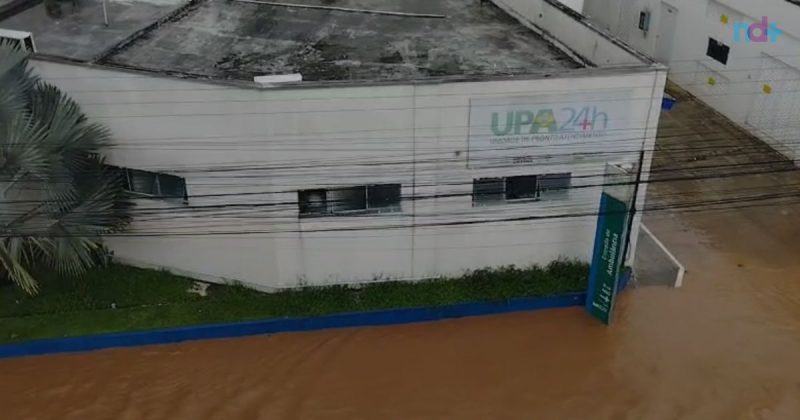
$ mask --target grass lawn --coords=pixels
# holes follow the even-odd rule
[[[479,301],[502,301],[514,298],[543,296],[584,291],[587,285],[588,264],[558,260],[545,267],[516,268],[512,267],[475,271],[458,278],[440,279],[412,283],[392,282],[376,283],[357,288],[344,286],[302,289],[269,294],[234,285],[211,285],[205,298],[189,292],[194,280],[164,272],[117,265],[93,271],[80,278],[47,278],[42,281],[39,296],[29,296],[11,284],[0,287],[0,343],[38,339],[211,323],[287,317],[307,316],[382,309],[443,305]]]

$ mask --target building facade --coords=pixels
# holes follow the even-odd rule
[[[584,3],[584,14],[599,26],[659,61],[669,65],[671,79],[735,122],[746,128],[796,164],[800,158],[800,141],[797,134],[800,103],[800,2],[791,0],[593,0]]]
[[[497,0],[496,5],[526,31],[550,44],[535,57],[554,64],[568,56],[570,62],[529,68],[517,73],[461,74],[409,79],[351,80],[317,80],[267,88],[251,82],[174,75],[117,65],[77,63],[41,54],[32,61],[38,74],[71,94],[91,119],[110,127],[115,139],[107,154],[109,163],[123,174],[138,202],[130,231],[107,239],[118,260],[140,266],[162,268],[210,281],[239,281],[265,290],[393,279],[410,280],[458,274],[471,269],[509,265],[545,264],[559,258],[590,259],[599,203],[608,164],[642,169],[633,239],[640,220],[666,76],[664,68],[586,23],[584,19],[555,1]],[[142,54],[133,48],[125,58]],[[158,32],[146,42],[159,42]]]

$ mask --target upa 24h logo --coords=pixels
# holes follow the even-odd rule
[[[552,109],[531,110],[527,109],[508,111],[504,114],[499,112],[493,112],[491,128],[493,136],[513,136],[543,134],[592,132],[606,129],[608,125],[608,114],[600,111],[595,107],[586,106],[584,107],[566,107],[559,110],[558,114]]]

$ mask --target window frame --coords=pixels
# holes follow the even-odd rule
[[[187,205],[189,200],[187,183],[185,178],[172,174],[148,171],[132,168],[109,165],[105,165],[122,174],[124,183],[123,187],[126,193],[132,196],[142,198],[156,199],[168,201],[179,201]],[[154,183],[156,194],[153,194],[134,190],[133,171],[137,171],[143,173],[154,175]],[[160,176],[167,176],[174,177],[182,181],[183,191],[183,196],[168,196],[162,195]]]
[[[359,213],[367,211],[368,207],[367,194],[367,185],[362,186],[336,187],[338,188],[325,189],[326,197],[326,202],[327,212],[333,215],[342,214],[342,215]],[[363,207],[341,210],[332,210],[336,208],[335,201],[337,200],[331,200],[330,193],[335,192],[353,191],[357,190],[362,190],[357,192],[357,194],[362,196],[359,203],[363,202]]]
[[[723,42],[720,41],[715,38],[708,36],[708,43],[706,53],[706,57],[710,58],[716,62],[721,64],[727,66],[728,62],[730,59],[731,47]],[[711,55],[712,49],[715,45],[719,49],[725,49],[725,54],[724,61],[720,58]]]
[[[328,210],[327,189],[317,189],[298,190],[298,212],[301,217],[307,217],[324,216],[328,214]],[[316,193],[321,193],[322,195],[321,206],[324,210],[320,212],[319,211],[311,212],[308,211],[304,212],[304,207],[307,208],[316,207],[309,205],[310,200],[307,199],[303,200],[303,194],[313,194]]]
[[[540,199],[540,193],[539,182],[541,175],[526,175],[506,177],[504,179],[504,184],[505,188],[504,197],[505,201],[510,202],[535,201]],[[527,179],[528,183],[530,178],[533,178],[533,184],[534,184],[532,196],[526,196],[513,198],[509,198],[509,182],[524,182],[524,179]]]
[[[298,214],[300,218],[351,216],[377,214],[390,214],[402,212],[402,184],[396,183],[391,183],[387,184],[373,184],[326,188],[315,188],[302,190],[298,190]],[[345,210],[334,210],[335,206],[332,205],[331,192],[353,190],[355,189],[363,189],[364,198],[363,199],[364,207]],[[392,197],[392,204],[384,206],[373,205],[370,200],[370,190],[379,187],[383,187],[392,188],[393,192],[396,188],[397,195],[396,200]],[[304,212],[302,203],[303,201],[303,195],[312,192],[322,192],[324,195],[324,203],[325,211],[319,212]]]
[[[547,173],[541,174],[519,175],[504,177],[495,177],[473,178],[472,203],[473,207],[480,207],[496,205],[511,204],[534,202],[555,198],[565,198],[572,187],[572,172],[560,172],[558,173]],[[509,198],[509,181],[524,178],[535,178],[535,191],[532,197]],[[487,184],[491,182],[502,182],[503,190],[497,192],[480,194],[476,192],[476,187],[483,182]],[[551,180],[553,179],[566,179],[565,187],[561,188],[554,188],[542,189],[542,180]],[[494,195],[501,197],[494,200],[478,199],[479,196],[489,196]]]
[[[505,177],[486,177],[484,178],[477,178],[473,179],[473,184],[472,199],[473,207],[496,205],[505,202],[506,188],[506,184]],[[475,192],[478,185],[487,185],[491,183],[498,183],[502,184],[502,190],[488,192],[484,191],[479,194]],[[498,196],[501,198],[489,200],[485,198],[489,196]],[[484,198],[479,200],[479,196]]]
[[[540,196],[544,199],[555,198],[559,198],[569,194],[569,192],[572,188],[572,172],[560,172],[558,173],[550,173],[544,174],[539,177],[539,183],[538,187]],[[549,182],[558,181],[562,181],[560,185],[554,188],[546,188],[542,186],[542,181]]]
[[[396,183],[389,184],[371,184],[366,186],[366,210],[369,211],[379,213],[391,213],[402,212],[402,184]],[[391,188],[393,193],[395,188],[397,189],[397,193],[396,204],[393,199],[393,204],[382,206],[376,206],[372,207],[370,204],[370,190],[379,188]]]

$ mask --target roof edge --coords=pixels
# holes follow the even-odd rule
[[[31,56],[29,60],[47,62],[110,71],[116,71],[136,75],[217,85],[223,87],[259,90],[274,90],[365,87],[378,86],[427,85],[458,83],[525,80],[560,79],[572,77],[587,77],[645,73],[650,72],[666,71],[667,67],[657,63],[648,66],[638,65],[625,65],[601,67],[589,67],[566,70],[555,70],[513,75],[464,75],[444,76],[420,79],[376,80],[326,80],[289,83],[273,86],[262,86],[250,81],[231,79],[222,79],[201,75],[175,71],[160,71],[139,67],[100,63],[91,63],[38,53]]]

